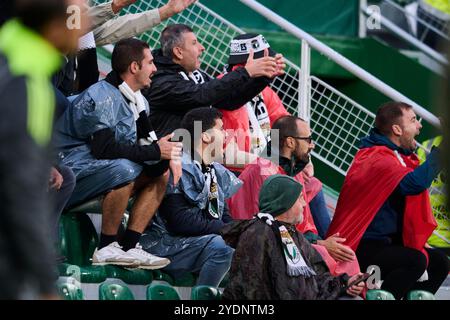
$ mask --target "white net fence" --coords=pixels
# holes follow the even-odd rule
[[[316,146],[313,156],[314,156],[340,173],[345,175],[357,150],[358,140],[369,132],[373,122],[374,115],[364,108],[316,77],[310,77],[311,93],[311,125]],[[140,36],[141,39],[149,43],[152,48],[159,48],[159,35],[166,25],[174,23],[182,23],[191,26],[199,39],[206,49],[202,58],[202,70],[214,77],[222,73],[227,60],[229,51],[228,46],[233,37],[244,32],[200,3],[196,3],[188,9],[166,21]],[[275,80],[271,86],[278,94],[289,112],[297,116],[299,101],[299,74],[300,68],[291,62],[287,61],[286,75]],[[141,0],[127,9],[126,13],[134,13],[160,7],[167,1],[153,0]],[[94,4],[102,3],[106,0],[95,0]]]

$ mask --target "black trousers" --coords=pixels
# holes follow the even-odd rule
[[[62,213],[67,203],[70,198],[75,186],[76,180],[74,175],[72,171],[69,167],[62,165],[58,165],[58,172],[63,176],[63,182],[59,190],[54,189],[50,190],[50,195],[52,202],[53,206],[53,210],[50,219],[51,236],[53,237],[53,243],[58,243],[59,239],[59,220]]]
[[[356,252],[361,269],[365,271],[369,265],[377,265],[381,271],[382,289],[390,292],[398,299],[404,298],[409,291],[414,290],[424,290],[435,294],[449,273],[449,264],[447,256],[438,249],[426,249],[429,257],[428,262],[424,254],[417,250],[398,245],[386,244],[379,241],[374,241],[362,240]],[[428,273],[428,280],[423,282],[417,282],[426,269]]]

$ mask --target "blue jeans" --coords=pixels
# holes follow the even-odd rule
[[[319,235],[324,240],[331,222],[331,218],[328,210],[326,204],[322,188],[317,195],[310,201],[309,205],[314,222],[319,234]]]
[[[225,243],[221,236],[213,234],[200,236],[184,237],[171,235],[154,222],[151,227],[146,230],[140,239],[140,243],[146,251],[152,254],[170,259],[171,263],[162,270],[175,278],[180,277],[183,273],[190,272],[199,274],[197,285],[206,285],[216,287],[218,286],[230,268],[234,250]]]

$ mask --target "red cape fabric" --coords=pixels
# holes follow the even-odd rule
[[[243,172],[238,177],[243,181],[243,185],[236,194],[228,200],[228,203],[231,214],[234,219],[252,219],[254,215],[259,212],[259,193],[263,183],[270,176],[277,174],[281,174],[286,175],[286,172],[279,166],[278,166],[269,160],[263,158],[259,158],[251,164],[247,165]],[[310,231],[316,234],[318,233],[316,228],[308,204],[304,211],[304,219],[302,223],[297,225],[297,229],[302,233]],[[304,185],[302,174],[300,173],[293,178]],[[309,203],[305,188],[303,188],[302,192],[306,202]]]
[[[359,150],[347,175],[338,201],[336,211],[328,232],[328,236],[339,232],[341,237],[346,238],[346,244],[355,251],[363,235],[376,214],[401,181],[405,175],[412,171],[420,164],[416,155],[406,156],[399,154],[404,164],[400,161],[395,152],[383,145]],[[412,196],[406,196],[403,223],[403,241],[405,246],[425,252],[424,247],[425,243],[436,227],[436,223],[432,214],[428,191],[427,190],[418,195]]]

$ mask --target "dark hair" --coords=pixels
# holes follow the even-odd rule
[[[66,19],[68,16],[67,12],[68,4],[68,0],[16,0],[14,7],[13,16],[17,17],[25,26],[40,33],[45,26],[51,21],[61,19]]]
[[[286,138],[287,137],[298,136],[298,132],[297,123],[299,121],[305,121],[300,118],[290,115],[285,115],[287,116],[283,116],[276,120],[272,127],[272,130],[279,130],[279,147],[281,148]]]
[[[394,101],[383,104],[378,110],[376,116],[375,123],[375,127],[380,133],[384,135],[388,135],[391,133],[391,129],[394,124],[398,124],[399,119],[403,116],[403,110],[407,110],[412,109],[411,105],[401,102],[392,102]]]
[[[169,25],[162,31],[160,39],[160,43],[163,56],[173,58],[173,48],[183,45],[184,41],[183,34],[193,32],[192,28],[184,24],[173,24]]]
[[[14,5],[13,0],[2,0],[0,3],[0,28],[7,20],[11,19],[11,18],[13,14],[13,7]]]
[[[218,109],[211,107],[203,107],[197,108],[192,110],[185,114],[182,120],[181,124],[181,128],[187,130],[191,137],[193,143],[194,141],[194,128],[195,122],[201,122],[202,126],[202,133],[214,127],[215,123],[217,119],[222,119],[223,115]]]
[[[112,69],[120,75],[126,72],[128,68],[133,62],[137,62],[140,68],[141,67],[141,63],[144,58],[144,49],[149,49],[149,45],[145,42],[141,40],[134,38],[129,38],[118,41],[115,46],[112,55],[111,61]]]

